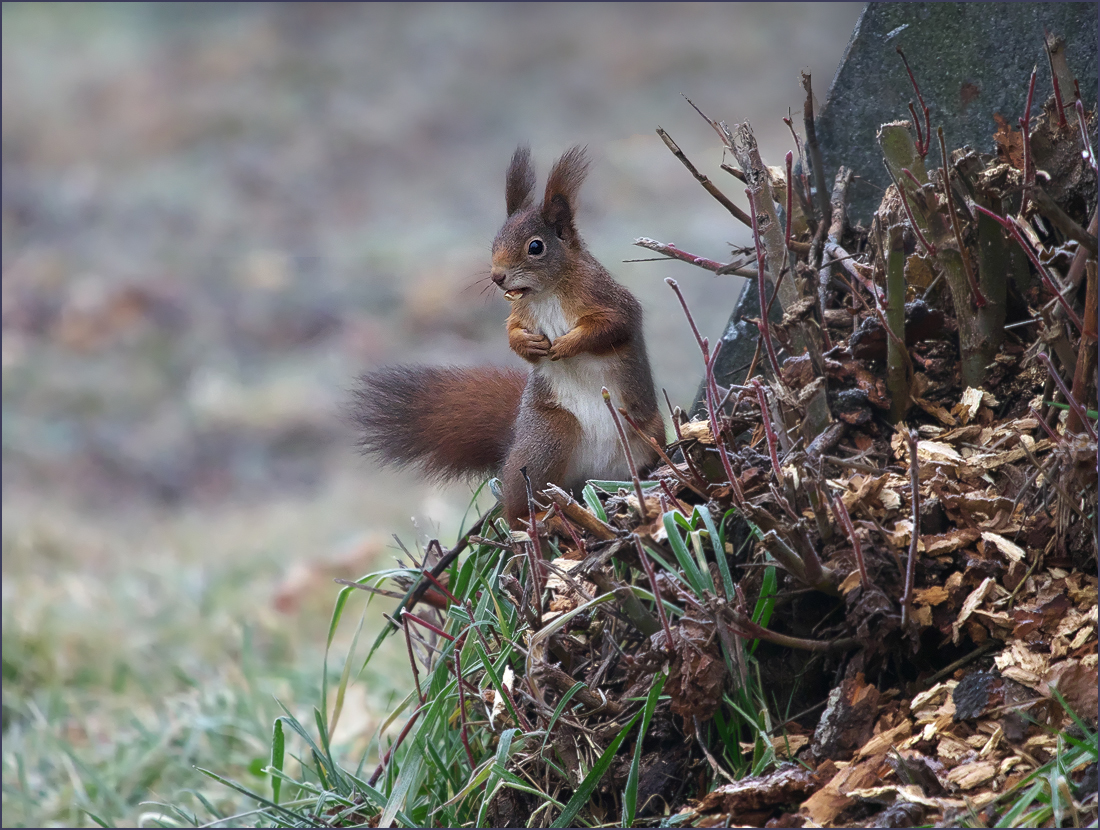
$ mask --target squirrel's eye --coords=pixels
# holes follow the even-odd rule
[[[529,255],[535,256],[539,256],[544,253],[545,247],[543,241],[537,238],[530,241],[528,248]]]

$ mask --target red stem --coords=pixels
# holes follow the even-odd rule
[[[406,617],[426,628],[438,635],[443,637],[449,641],[454,642],[455,638],[433,624],[417,616],[406,609],[402,609],[402,618]]]
[[[1062,443],[1064,440],[1062,436],[1057,433],[1048,425],[1043,417],[1033,407],[1029,407],[1029,412],[1037,421],[1054,443]]]
[[[704,358],[706,407],[714,440],[729,481],[735,504],[743,504],[743,494],[730,464],[718,426],[717,417],[717,386],[714,376],[714,365],[723,343],[718,341],[712,356],[707,339],[701,336],[688,306],[676,281],[671,278],[666,278],[666,282],[675,293],[681,304]]]
[[[635,533],[634,539],[638,555],[651,586],[655,600],[659,617],[666,636],[666,652],[671,653],[674,648],[674,644],[670,627],[661,597],[653,567],[641,543],[640,537]]]
[[[419,673],[413,651],[410,633],[407,620],[403,618],[401,622],[405,635],[408,653],[414,677],[414,681],[419,701],[422,705],[425,699],[419,683]]]
[[[729,263],[723,263],[704,257],[695,255],[681,249],[671,243],[658,243],[662,246],[657,252],[662,254],[670,258],[675,259],[704,268],[711,271],[717,271],[726,267]]]
[[[861,583],[865,590],[869,585],[869,579],[859,539],[851,520],[850,516],[841,496],[839,496],[833,501],[834,511],[851,540],[860,575]]]
[[[1031,156],[1030,137],[1030,116],[1037,73],[1037,68],[1033,68],[1030,78],[1028,93],[1024,117],[1019,120],[1023,134],[1024,156],[1024,194],[1020,210],[1022,215],[1028,200],[1029,188],[1034,185],[1034,177],[1033,160]]]
[[[648,522],[648,515],[643,492],[641,487],[640,480],[625,431],[620,420],[618,413],[612,403],[609,391],[605,386],[601,391],[605,404],[612,416],[627,460],[628,466],[639,503],[639,510],[642,522]]]
[[[915,128],[917,134],[916,145],[919,154],[923,146],[923,140],[921,126],[913,103],[910,100],[908,106]]]
[[[788,117],[784,117],[782,120],[788,127],[792,135],[795,144],[799,159],[800,167],[800,180],[802,184],[802,194],[804,198],[800,198],[800,203],[804,212],[808,218],[808,223],[814,226],[813,212],[808,203],[810,190],[809,183],[809,179],[805,171],[806,167],[803,152],[802,142],[793,126],[792,120]]]
[[[390,761],[393,754],[403,741],[420,715],[425,710],[422,705],[412,714],[399,734],[394,744],[390,747],[370,778],[368,784],[373,787]]]
[[[460,650],[465,641],[465,635],[461,644],[457,645],[454,652],[454,663],[460,701],[459,711],[460,719],[460,733],[463,745],[470,764],[471,771],[477,766],[468,740],[465,706],[465,694],[462,680],[460,658]]]
[[[751,190],[746,189],[746,194],[749,200],[755,249],[757,253],[758,273],[758,285],[761,313],[758,326],[765,341],[767,352],[775,377],[779,379],[779,365],[771,338],[767,309],[771,308],[770,303],[766,304],[765,252],[760,239],[754,198]]]
[[[1092,440],[1097,441],[1097,435],[1090,424],[1084,409],[1071,393],[1054,367],[1048,355],[1040,351],[1037,356],[1053,379],[1065,398],[1068,404],[1074,411]]]
[[[775,476],[780,486],[783,486],[784,480],[777,453],[776,444],[777,439],[771,423],[770,413],[767,407],[765,391],[757,378],[752,378],[751,383],[755,389],[761,412],[761,416],[767,442]]]
[[[953,201],[948,164],[948,158],[942,125],[937,131],[944,165],[942,169],[944,188],[948,211],[953,231],[974,301],[977,308],[982,308],[987,305],[987,301],[981,291],[973,272],[968,252],[963,241]]]
[[[668,484],[666,479],[660,479],[660,485],[668,499],[670,504],[673,508],[678,510],[686,516],[689,512],[679,499],[676,498]]]
[[[916,236],[929,255],[934,257],[937,253],[936,247],[927,241],[915,220],[908,201],[905,191],[900,182],[897,183],[899,193],[903,202],[904,209]],[[901,172],[917,183],[919,193],[920,186],[915,177],[907,168],[903,168]]]
[[[729,481],[734,503],[740,507],[744,502],[744,495],[741,489],[739,481],[733,471],[725,445],[724,440],[719,430],[717,411],[718,413],[716,383],[713,371],[714,364],[721,349],[723,343],[719,340],[712,357],[707,363],[705,369],[706,393],[706,405],[712,432],[723,467]]]
[[[447,587],[443,584],[427,569],[422,567],[421,570],[422,575],[435,585],[437,589],[443,593],[452,603],[461,605],[461,602],[451,593]]]
[[[707,343],[700,333],[687,304],[680,290],[677,282],[671,278],[666,278],[665,281],[675,293],[687,317],[690,326],[703,355],[705,363],[709,360],[709,351]]]
[[[706,488],[708,484],[696,475],[694,481],[685,476],[672,461],[654,438],[646,434],[639,424],[629,414],[625,409],[620,407],[619,413],[627,423],[636,433],[650,444],[665,463],[680,482],[703,498],[707,497]],[[682,437],[677,429],[678,438]],[[689,473],[693,471],[689,464]]]
[[[930,146],[931,131],[929,109],[924,100],[914,75],[900,46],[895,49],[901,57],[922,109],[925,121],[925,129],[924,131],[928,138],[927,142],[923,147],[918,145],[917,149],[922,158],[926,156]],[[921,133],[919,124],[916,124],[916,114],[914,111],[914,120],[918,134],[918,140]]]
[[[984,214],[1001,224],[1017,241],[1024,250],[1046,286],[1054,295],[1071,321],[1076,325],[1079,331],[1084,331],[1084,325],[1079,315],[1074,311],[1058,288],[1042,263],[1014,222],[999,215],[975,203],[970,203],[971,208]]]

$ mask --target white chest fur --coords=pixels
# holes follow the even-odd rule
[[[588,479],[628,479],[629,469],[614,421],[602,397],[601,388],[607,388],[616,407],[623,405],[620,356],[612,353],[607,355],[583,354],[556,361],[541,359],[534,370],[549,383],[555,401],[577,418],[582,434],[581,441],[573,455],[563,487],[571,488]],[[541,331],[554,341],[572,329],[576,321],[570,321],[556,296],[532,302],[532,310]],[[635,458],[647,458],[651,451],[624,423]]]

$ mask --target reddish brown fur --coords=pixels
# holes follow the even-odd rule
[[[665,431],[657,403],[643,337],[641,306],[588,251],[575,227],[576,196],[588,170],[583,148],[573,147],[552,168],[541,204],[534,204],[535,177],[528,149],[522,146],[513,155],[506,175],[505,198],[508,218],[493,243],[492,277],[514,300],[507,324],[509,347],[535,367],[526,378],[520,373],[489,369],[442,370],[417,367],[386,369],[365,377],[356,417],[363,430],[362,446],[389,463],[418,463],[428,475],[440,478],[500,472],[504,489],[505,515],[511,527],[520,527],[528,514],[526,487],[520,469],[526,467],[536,493],[548,483],[563,483],[567,468],[584,435],[576,416],[554,399],[553,385],[541,373],[542,362],[568,360],[583,354],[615,357],[611,378],[623,405],[648,435],[663,443]],[[546,301],[556,299],[569,330],[553,339],[540,329],[539,314],[547,315]],[[652,451],[635,460],[643,466],[656,458]],[[535,240],[542,244],[542,251],[531,251]]]
[[[534,393],[527,394],[517,422],[515,439],[501,473],[504,495],[505,516],[511,526],[518,526],[516,519],[529,519],[526,484],[521,471],[525,467],[534,493],[538,493],[549,483],[563,482],[566,465],[580,438],[579,425],[573,415],[546,400],[546,395]],[[537,379],[532,374],[528,388],[537,386]]]
[[[535,186],[535,173],[530,158],[530,151],[528,147],[522,146],[517,148],[511,160],[506,178],[506,208],[509,216],[519,210],[530,206],[532,193]]]
[[[523,372],[497,368],[448,368],[403,366],[386,368],[363,376],[355,397],[354,419],[361,430],[360,446],[365,452],[376,455],[385,464],[415,464],[430,478],[442,480],[497,473],[506,459],[527,377]]]

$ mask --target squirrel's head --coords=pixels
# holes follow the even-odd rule
[[[585,249],[574,224],[576,195],[587,173],[588,165],[584,148],[578,146],[570,149],[555,163],[548,177],[542,203],[534,203],[535,177],[528,147],[522,146],[514,152],[506,176],[506,205],[508,217],[493,243],[491,277],[504,291],[509,302],[531,297],[553,288],[571,269],[570,262]]]

